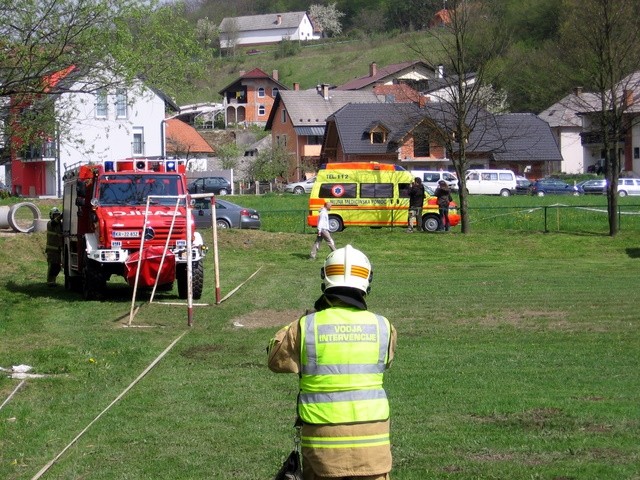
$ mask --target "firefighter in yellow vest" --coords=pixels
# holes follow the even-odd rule
[[[56,285],[56,279],[61,270],[61,251],[63,242],[62,231],[62,214],[57,207],[53,207],[49,213],[50,219],[47,225],[46,247],[45,252],[48,264],[47,279],[47,285],[52,287]]]
[[[304,316],[277,332],[268,347],[268,365],[271,370],[278,373],[295,373],[299,375],[298,415],[301,425],[301,441],[303,460],[304,480],[383,480],[388,479],[392,464],[389,431],[389,405],[383,385],[383,373],[392,363],[396,341],[396,331],[386,318],[368,311],[365,299],[370,290],[372,268],[368,258],[360,251],[348,245],[330,253],[321,270],[323,295],[315,302],[315,312]]]

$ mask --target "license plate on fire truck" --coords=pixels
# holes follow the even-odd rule
[[[137,238],[141,235],[139,231],[114,231],[113,233],[113,237],[116,238]]]

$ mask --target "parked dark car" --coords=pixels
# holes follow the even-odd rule
[[[605,194],[606,192],[607,181],[604,179],[593,179],[587,180],[582,182],[577,185],[582,188],[584,194]]]
[[[576,195],[581,195],[583,192],[580,187],[571,185],[563,181],[552,178],[543,178],[532,183],[529,190],[532,195],[543,196],[549,194]]]
[[[224,177],[215,176],[213,177],[204,177],[196,179],[188,185],[188,191],[193,194],[196,193],[212,193],[216,195],[225,195],[231,193],[231,183]]]
[[[259,229],[261,225],[260,215],[256,210],[244,207],[228,201],[216,198],[216,224],[219,229],[233,228],[250,229]],[[201,228],[208,228],[212,227],[211,214],[211,200],[208,198],[196,199],[193,210],[193,214],[195,219],[196,227]]]
[[[516,176],[516,189],[511,193],[521,195],[527,195],[530,193],[529,190],[532,183],[525,177],[520,176]]]

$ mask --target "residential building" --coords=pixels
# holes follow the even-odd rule
[[[449,11],[445,8],[436,12],[431,19],[429,23],[429,28],[443,27],[451,23],[451,15]]]
[[[567,173],[603,173],[605,156],[599,119],[602,107],[599,93],[585,92],[580,88],[576,88],[573,92],[551,106],[541,113],[540,117],[548,123],[553,131],[561,150],[563,159],[560,171]],[[621,170],[631,175],[640,174],[640,70],[629,75],[619,82],[615,89],[616,101],[622,116],[622,127],[617,144]]]
[[[320,34],[314,30],[313,24],[306,12],[280,13],[224,18],[219,26],[220,34],[220,45],[222,49],[231,49],[241,46],[249,46],[278,43],[283,40],[306,41],[320,38]]]
[[[166,143],[165,152],[167,157],[177,158],[186,160],[187,169],[193,171],[198,171],[206,169],[208,158],[213,156],[214,150],[198,132],[194,127],[176,118],[170,118],[165,121],[166,129]]]
[[[60,75],[57,81],[69,83],[68,93],[59,94],[53,103],[53,113],[58,121],[58,132],[42,132],[38,141],[27,145],[20,145],[19,141],[12,142],[11,157],[11,185],[13,194],[28,196],[49,196],[60,197],[62,193],[62,179],[65,169],[75,164],[135,157],[163,157],[165,109],[177,110],[177,105],[161,92],[147,87],[139,80],[129,87],[104,88],[92,93],[84,93],[92,90],[76,69],[72,68],[64,75]]]
[[[450,101],[452,97],[452,87],[456,82],[458,77],[445,75],[444,67],[441,65],[434,69],[423,61],[408,61],[379,68],[375,62],[370,64],[368,75],[354,79],[337,87],[336,90],[372,90],[393,85],[407,85],[416,91],[428,101]],[[465,74],[464,81],[469,87],[476,82],[476,73]]]
[[[384,67],[378,67],[377,63],[372,62],[369,67],[369,74],[352,80],[336,87],[336,90],[371,90],[378,85],[388,85],[402,83],[408,84],[420,93],[427,88],[428,80],[444,76],[442,68],[436,69],[421,61],[407,61],[401,63],[389,65]]]
[[[239,78],[218,92],[223,98],[223,103],[225,119],[224,121],[225,127],[232,126],[241,126],[251,124],[263,126],[267,123],[275,99],[280,91],[289,89],[278,81],[278,71],[274,69],[272,77],[257,67],[247,73],[241,71]]]
[[[265,128],[271,131],[272,145],[282,145],[291,153],[292,163],[289,173],[289,180],[304,179],[305,175],[315,171],[319,165],[322,142],[325,131],[327,117],[348,103],[378,102],[378,98],[373,91],[363,91],[359,92],[331,90],[327,84],[318,85],[315,89],[301,90],[296,83],[293,90],[281,90],[276,98],[274,105]]]
[[[445,117],[451,118],[452,113],[447,103],[428,103],[423,107],[410,103],[395,104],[379,103],[347,104],[328,118],[321,156],[325,162],[370,161],[398,164],[408,169],[453,170],[451,158],[457,152],[447,152],[446,147],[440,139],[451,135]],[[480,110],[475,113],[477,122],[467,141],[467,155],[470,168],[507,168],[519,173],[527,171],[539,174],[553,170],[561,162],[561,155],[548,124],[532,114],[516,114],[494,115]]]
[[[592,93],[583,92],[582,88],[576,88],[573,92],[539,114],[540,118],[548,123],[555,137],[563,159],[559,171],[570,174],[577,174],[584,173],[590,170],[596,171],[596,162],[601,158],[598,150],[595,160],[593,154],[582,146],[581,134],[583,129],[583,118],[577,113],[585,109],[587,104],[597,100]]]

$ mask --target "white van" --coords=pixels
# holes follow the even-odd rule
[[[458,180],[454,173],[446,171],[417,170],[416,170],[411,170],[410,172],[413,176],[422,179],[423,184],[435,191],[438,186],[438,182],[442,180],[446,181],[450,189],[455,192],[458,190]]]
[[[515,174],[510,170],[481,169],[483,170],[468,170],[466,176],[466,187],[469,194],[479,194],[494,195],[509,196],[515,191],[517,183]]]

